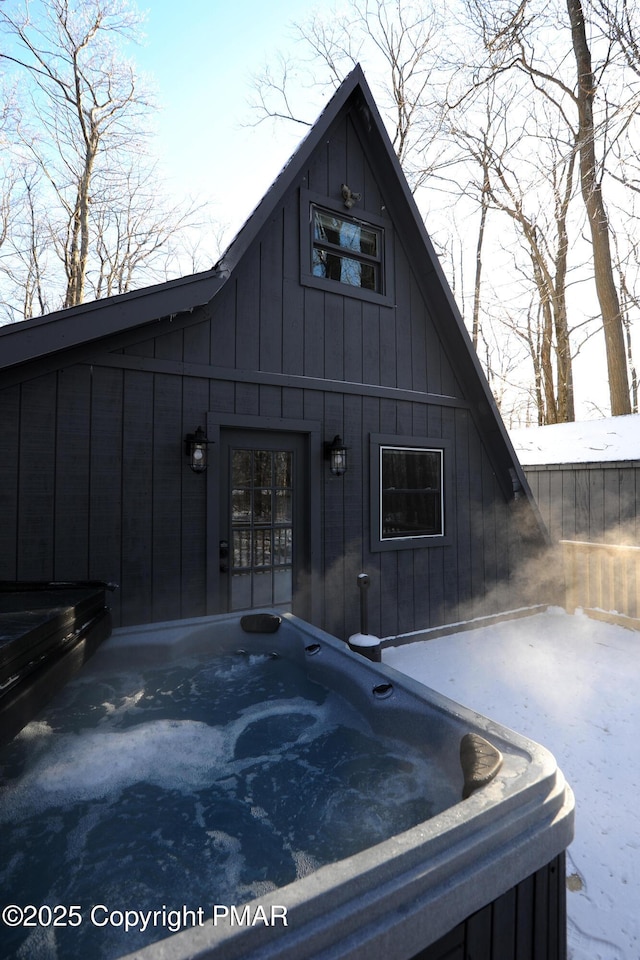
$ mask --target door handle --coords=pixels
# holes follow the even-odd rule
[[[229,544],[227,540],[220,540],[219,545],[219,567],[221,573],[229,573]]]

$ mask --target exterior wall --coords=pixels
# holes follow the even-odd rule
[[[103,579],[121,584],[112,601],[116,625],[210,613],[207,568],[216,570],[217,542],[207,545],[207,515],[217,504],[208,504],[206,479],[191,472],[183,452],[183,436],[204,421],[208,410],[224,425],[225,416],[292,417],[323,425],[323,439],[340,432],[349,440],[350,468],[343,479],[331,478],[319,448],[312,452],[312,467],[319,490],[321,555],[313,578],[321,625],[345,637],[358,630],[357,573],[365,569],[370,575],[370,630],[383,637],[521,604],[514,586],[514,560],[520,548],[517,504],[505,502],[468,408],[380,397],[239,382],[164,372],[169,362],[145,361],[141,370],[129,367],[133,354],[108,355],[95,363],[74,366],[10,388],[0,394],[3,434],[3,522],[0,532],[0,579]],[[450,545],[379,553],[369,551],[369,436],[373,433],[442,437],[452,442],[455,513],[453,541]]]
[[[553,542],[563,539],[615,544],[638,544],[640,536],[640,461],[624,461],[534,466],[525,467],[525,474]]]
[[[218,548],[215,532],[219,479],[210,468],[206,479],[189,471],[182,440],[200,424],[263,420],[265,427],[282,419],[309,423],[311,481],[317,507],[311,522],[317,549],[313,571],[314,621],[344,638],[358,629],[357,573],[364,569],[371,576],[369,628],[379,636],[389,636],[540,600],[519,576],[521,559],[541,544],[527,502],[510,500],[510,482],[492,458],[464,375],[456,377],[461,359],[449,356],[439,332],[447,319],[431,316],[419,256],[402,248],[401,214],[388,209],[354,123],[348,116],[339,122],[232,272],[230,278],[210,306],[102,341],[73,363],[43,375],[37,365],[25,372],[23,381],[0,392],[1,477],[4,521],[0,530],[0,579],[104,579],[121,584],[113,602],[115,623],[128,624],[214,612]],[[440,438],[449,441],[453,482],[449,507],[449,545],[380,552],[370,552],[369,443],[370,434]],[[298,189],[307,189],[336,198],[344,181],[362,195],[357,214],[387,217],[391,233],[393,302],[389,305],[303,286],[300,281],[301,224]],[[330,477],[322,456],[322,442],[340,433],[350,448],[350,469],[341,481]]]

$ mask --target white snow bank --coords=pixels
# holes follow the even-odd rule
[[[640,887],[640,770],[637,747],[640,734],[640,633],[557,610],[452,635],[383,650],[383,661],[457,701],[537,741],[552,751],[576,796],[576,836],[567,853],[569,960],[637,960],[640,956],[640,912],[638,898]]]

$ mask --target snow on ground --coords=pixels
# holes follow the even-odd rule
[[[633,460],[640,460],[640,415],[636,414],[588,421],[555,424],[539,427],[511,429],[509,434],[521,464],[525,465]]]
[[[597,621],[579,613],[572,617],[557,608],[544,613],[443,637],[385,649],[382,661],[547,747],[555,756],[576,797],[575,838],[567,853],[568,946],[570,960],[638,960],[640,956],[640,782],[640,633]]]

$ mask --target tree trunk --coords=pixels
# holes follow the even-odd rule
[[[608,371],[611,412],[613,416],[631,413],[622,319],[618,295],[614,280],[611,257],[609,227],[601,187],[597,177],[593,107],[595,92],[595,80],[592,69],[590,51],[587,41],[581,0],[567,0],[578,79],[577,94],[579,121],[580,166],[581,188],[589,222],[592,242],[595,284],[603,322]]]
[[[478,346],[480,319],[481,291],[482,267],[482,254],[488,207],[488,191],[487,186],[488,178],[485,170],[485,177],[481,199],[481,215],[476,250],[476,265],[474,287],[473,314],[472,323],[472,341],[477,352]]]
[[[569,241],[567,230],[567,216],[573,190],[573,178],[576,155],[573,151],[567,169],[564,192],[556,201],[556,221],[558,232],[557,254],[555,258],[554,311],[556,338],[558,418],[558,422],[569,422],[575,420],[574,390],[572,360],[566,297],[566,282]]]

